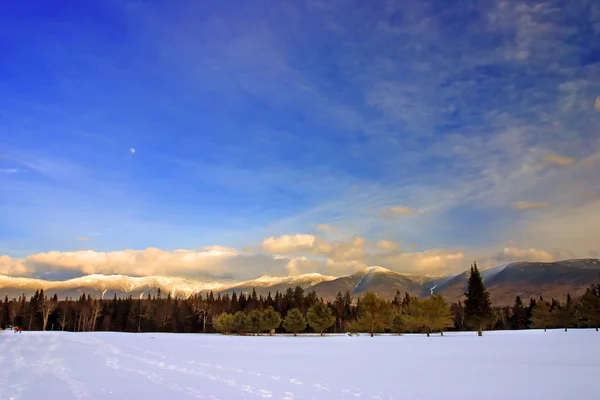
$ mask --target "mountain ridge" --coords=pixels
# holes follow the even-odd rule
[[[338,277],[314,273],[292,276],[282,276],[264,275],[252,280],[220,282],[177,277],[156,276],[134,277],[123,275],[108,275],[94,274],[61,281],[51,281],[38,278],[14,277],[0,274],[0,296],[18,297],[22,294],[30,295],[37,290],[42,289],[52,296],[56,292],[59,298],[78,297],[84,293],[100,298],[116,295],[138,297],[157,292],[158,287],[164,293],[186,298],[196,293],[230,294],[234,292],[250,293],[254,290],[260,295],[278,291],[283,292],[292,287],[299,286],[306,290],[315,290],[318,296],[331,300],[339,293],[348,291],[355,297],[371,290],[390,299],[397,291],[424,298],[434,293],[440,293],[450,301],[458,301],[463,298],[469,271],[447,276],[431,276],[400,273],[380,266],[371,266],[350,275]],[[589,285],[600,282],[600,259],[573,259],[551,262],[513,262],[482,270],[481,274],[495,303],[500,304],[510,304],[518,294],[523,298],[543,296],[564,297],[568,291],[572,295],[581,294]]]

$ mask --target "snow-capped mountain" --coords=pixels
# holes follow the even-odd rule
[[[299,286],[306,290],[312,290],[325,299],[333,299],[339,293],[350,292],[355,298],[368,291],[372,291],[390,299],[398,291],[424,297],[438,292],[451,301],[463,300],[469,271],[457,275],[440,277],[403,274],[378,266],[372,266],[348,276],[334,277],[315,273],[282,277],[267,275],[252,280],[232,282],[204,281],[184,278],[160,276],[134,277],[119,275],[92,275],[61,281],[49,281],[41,279],[14,277],[0,275],[0,296],[18,297],[22,294],[29,295],[42,288],[49,295],[57,294],[59,298],[70,297],[76,298],[85,293],[97,298],[122,297],[129,296],[138,297],[156,293],[159,288],[163,294],[186,298],[196,293],[251,293],[254,288],[258,294],[281,292]],[[596,259],[577,259],[549,263],[529,262],[520,262],[501,265],[480,272],[496,304],[511,304],[517,294],[524,299],[538,296],[562,298],[568,292],[572,295],[578,295],[591,285],[600,282],[600,261]]]

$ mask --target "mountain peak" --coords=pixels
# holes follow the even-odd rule
[[[365,274],[380,273],[395,273],[395,272],[383,267],[379,266],[368,266],[370,267],[366,267],[363,271]]]

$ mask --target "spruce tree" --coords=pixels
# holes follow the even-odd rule
[[[475,262],[471,267],[468,283],[468,290],[465,294],[466,298],[464,305],[465,305],[465,316],[468,324],[473,328],[477,329],[478,336],[482,336],[482,331],[489,322],[492,316],[492,312],[490,296],[486,289]]]
[[[276,312],[272,306],[271,306],[262,312],[261,319],[261,331],[268,331],[272,337],[272,332],[276,329],[281,325],[281,319],[280,314]]]
[[[289,310],[283,322],[283,327],[289,332],[294,334],[294,336],[297,336],[297,333],[305,330],[307,323],[304,317],[301,312],[298,308],[294,308]]]
[[[509,319],[510,328],[514,330],[519,330],[528,328],[529,324],[528,315],[527,317],[528,312],[527,308],[525,308],[521,299],[518,295],[515,300],[515,304],[512,308],[512,313]]]
[[[565,332],[567,332],[568,328],[578,323],[578,319],[575,307],[569,293],[567,294],[567,298],[565,303],[556,308],[552,313],[553,319],[553,323],[557,326],[563,327]]]
[[[580,315],[587,323],[589,327],[594,327],[598,332],[600,323],[600,284],[587,289],[585,293],[581,297],[576,307]]]
[[[321,336],[323,336],[323,331],[335,324],[335,318],[331,310],[325,303],[318,301],[308,309],[307,315],[308,323],[315,331],[320,332]]]

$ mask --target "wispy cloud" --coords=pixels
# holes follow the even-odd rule
[[[19,172],[19,169],[15,168],[2,168],[4,169],[0,169],[0,173],[9,174],[13,174]]]
[[[512,203],[511,207],[516,210],[530,210],[549,207],[549,203],[547,202],[532,202],[522,201],[519,201]]]
[[[421,210],[416,210],[409,207],[403,206],[395,206],[381,210],[381,214],[385,216],[394,216],[415,215],[422,214],[425,212]]]
[[[0,98],[14,98],[0,128],[32,130],[14,137],[36,137],[31,143],[17,140],[6,149],[18,167],[32,172],[4,178],[6,194],[0,200],[0,219],[17,232],[28,232],[40,249],[70,249],[76,236],[115,227],[115,232],[93,243],[97,251],[124,248],[196,248],[214,240],[233,249],[261,242],[295,260],[290,272],[330,267],[349,270],[379,261],[402,268],[402,264],[457,268],[481,248],[490,249],[482,258],[491,259],[498,253],[494,245],[513,237],[514,232],[534,231],[540,212],[510,212],[542,208],[579,239],[581,229],[569,220],[584,221],[585,203],[595,201],[576,194],[596,188],[600,143],[594,136],[600,128],[594,101],[600,90],[600,67],[593,53],[599,13],[593,2],[571,4],[566,18],[562,4],[495,1],[457,3],[453,8],[419,1],[373,4],[353,0],[346,2],[277,3],[268,10],[246,2],[234,10],[211,10],[187,0],[170,7],[148,2],[113,9],[137,34],[117,49],[106,43],[91,51],[87,41],[52,39],[36,48],[21,46],[42,65],[52,65],[64,86],[54,91],[66,95],[52,104],[17,83],[7,91],[0,87]],[[567,232],[539,235],[534,244],[521,237],[513,247],[554,253],[563,248],[577,248],[581,255],[599,249],[581,247]],[[420,252],[386,254],[386,259],[369,258],[371,253],[381,255],[384,243],[419,243]],[[67,77],[79,76],[82,70],[90,74],[85,87]],[[316,235],[296,235],[309,227],[325,234],[327,240]],[[85,99],[110,99],[101,110]],[[48,131],[63,132],[58,141],[48,141]],[[133,157],[126,152],[133,145],[142,150]],[[60,52],[44,56],[44,47]],[[312,256],[324,258],[317,268]],[[15,59],[15,75],[23,62]],[[143,82],[154,81],[158,83],[150,89]],[[515,199],[545,199],[539,203]],[[204,135],[185,134],[200,129]],[[147,57],[156,61],[149,70]],[[166,136],[167,128],[180,133]],[[469,227],[480,224],[476,234]],[[551,164],[570,168],[547,168]],[[111,31],[111,26],[93,26]]]
[[[575,161],[574,159],[570,157],[566,157],[553,154],[549,154],[544,157],[544,160],[550,163],[551,163],[562,166],[567,166],[572,165]]]
[[[315,229],[318,231],[326,233],[331,232],[334,230],[334,227],[330,225],[326,224],[318,224]]]

